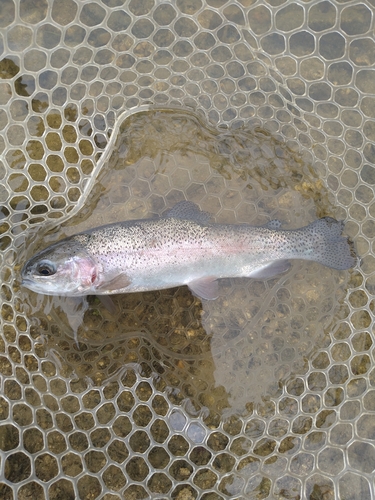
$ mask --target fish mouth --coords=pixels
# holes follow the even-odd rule
[[[20,285],[29,289],[34,290],[35,286],[35,282],[31,279],[27,278],[23,278],[20,284]]]
[[[52,296],[58,296],[60,297],[82,295],[82,293],[77,293],[66,291],[68,292],[61,291],[57,291],[48,288],[48,283],[40,283],[37,281],[30,278],[23,278],[20,284],[22,286],[33,292],[45,295]]]
[[[39,291],[40,285],[39,283],[34,280],[30,278],[23,278],[21,282],[21,286],[28,288],[30,290],[35,291]]]

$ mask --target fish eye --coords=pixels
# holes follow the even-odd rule
[[[44,276],[50,276],[56,273],[56,269],[55,265],[51,262],[47,262],[45,261],[40,263],[39,263],[36,269],[39,275]]]

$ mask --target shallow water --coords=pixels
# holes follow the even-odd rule
[[[42,335],[46,351],[61,363],[63,371],[77,377],[88,377],[95,384],[102,384],[120,373],[128,363],[144,367],[194,406],[219,415],[246,414],[252,406],[280,396],[286,383],[293,383],[293,377],[304,373],[314,352],[329,342],[329,334],[337,322],[348,285],[350,273],[331,270],[312,263],[294,262],[290,272],[266,281],[247,279],[226,279],[220,281],[219,298],[213,302],[196,299],[186,287],[140,294],[122,294],[114,297],[115,311],[110,313],[95,297],[79,300],[68,298],[42,297],[23,290],[24,310],[34,325],[34,335]],[[285,228],[302,227],[318,217],[326,215],[340,217],[339,211],[330,205],[328,195],[312,168],[298,155],[260,129],[216,130],[204,124],[202,119],[188,111],[168,109],[154,111],[143,111],[127,117],[121,124],[89,194],[77,214],[33,245],[33,252],[65,236],[104,224],[124,220],[159,216],[179,201],[187,198],[212,214],[212,221],[261,225],[272,219],[279,219]]]
[[[375,377],[373,339],[375,300],[374,218],[375,154],[374,22],[371,2],[283,2],[279,0],[179,0],[175,2],[120,0],[1,1],[0,21],[0,263],[1,267],[0,404],[1,496],[51,498],[162,498],[211,500],[261,498],[337,498],[369,500],[374,497],[375,449],[374,445]],[[139,302],[129,297],[123,318],[131,318],[122,343],[103,342],[103,330],[117,341],[118,323],[93,299],[87,312],[74,305],[38,298],[19,289],[19,265],[40,246],[60,237],[80,211],[82,223],[93,214],[94,200],[99,200],[101,187],[96,178],[106,152],[114,150],[118,121],[144,106],[174,105],[199,111],[203,124],[262,127],[294,151],[304,151],[303,158],[287,155],[295,172],[312,164],[316,175],[306,172],[309,181],[301,186],[297,176],[289,192],[312,199],[305,216],[308,221],[331,212],[343,219],[362,259],[361,266],[333,286],[338,293],[328,305],[332,326],[317,325],[325,337],[321,348],[307,346],[303,367],[281,384],[281,393],[258,405],[246,404],[245,417],[222,418],[223,411],[241,412],[246,396],[235,393],[236,405],[229,404],[232,378],[215,369],[214,358],[225,342],[232,346],[226,367],[244,372],[242,364],[232,362],[231,354],[238,359],[237,332],[249,327],[249,315],[254,321],[257,338],[269,309],[286,332],[291,326],[280,313],[299,314],[300,304],[291,302],[295,293],[313,316],[315,281],[306,299],[305,279],[299,281],[303,288],[285,295],[283,282],[268,282],[269,304],[264,289],[222,282],[222,292],[235,290],[242,303],[241,287],[256,306],[243,318],[239,309],[220,324],[223,313],[209,310],[196,325],[203,305],[183,289],[144,297]],[[249,213],[217,201],[208,207],[215,216],[247,222],[256,211],[263,223],[273,211],[290,211],[262,194],[266,209],[252,200]],[[145,205],[135,192],[124,200],[145,216],[163,209],[161,204]],[[83,340],[77,349],[72,334],[82,322],[82,312],[89,329],[79,328]],[[139,336],[142,313],[148,313],[153,327]],[[192,403],[203,393],[208,410],[197,414]],[[279,378],[262,362],[270,384],[265,394],[276,394],[271,382]],[[73,329],[63,310],[77,308]],[[217,159],[229,153],[225,139]],[[259,166],[257,182],[266,176],[265,168]],[[172,302],[174,321],[165,318]],[[124,206],[121,189],[116,210]],[[125,364],[129,368],[121,375],[116,371]],[[313,324],[303,313],[304,326]],[[106,216],[110,201],[100,213]],[[225,305],[232,296],[220,297]],[[209,194],[221,198],[221,190]],[[217,337],[219,349],[212,348]]]

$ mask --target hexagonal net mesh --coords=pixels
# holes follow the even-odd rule
[[[94,0],[2,0],[0,10],[0,101],[1,305],[0,498],[105,499],[346,498],[374,499],[375,441],[375,379],[373,339],[375,268],[372,241],[375,236],[373,190],[375,183],[375,52],[373,16],[374,1],[198,0]],[[108,310],[93,296],[84,301],[38,295],[20,287],[20,267],[35,251],[64,236],[105,223],[160,215],[184,198],[212,213],[214,221],[260,225],[278,217],[286,228],[300,227],[326,214],[346,221],[346,233],[354,239],[361,262],[353,271],[339,272],[296,261],[288,273],[270,280],[221,280],[217,301],[199,301],[186,288],[114,296],[114,310]]]

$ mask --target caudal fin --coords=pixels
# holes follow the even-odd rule
[[[311,238],[312,250],[311,260],[318,262],[328,267],[340,270],[350,269],[356,265],[357,261],[357,257],[355,252],[353,243],[346,237],[341,235],[344,225],[344,221],[338,221],[329,217],[325,217],[314,222],[305,228]]]

